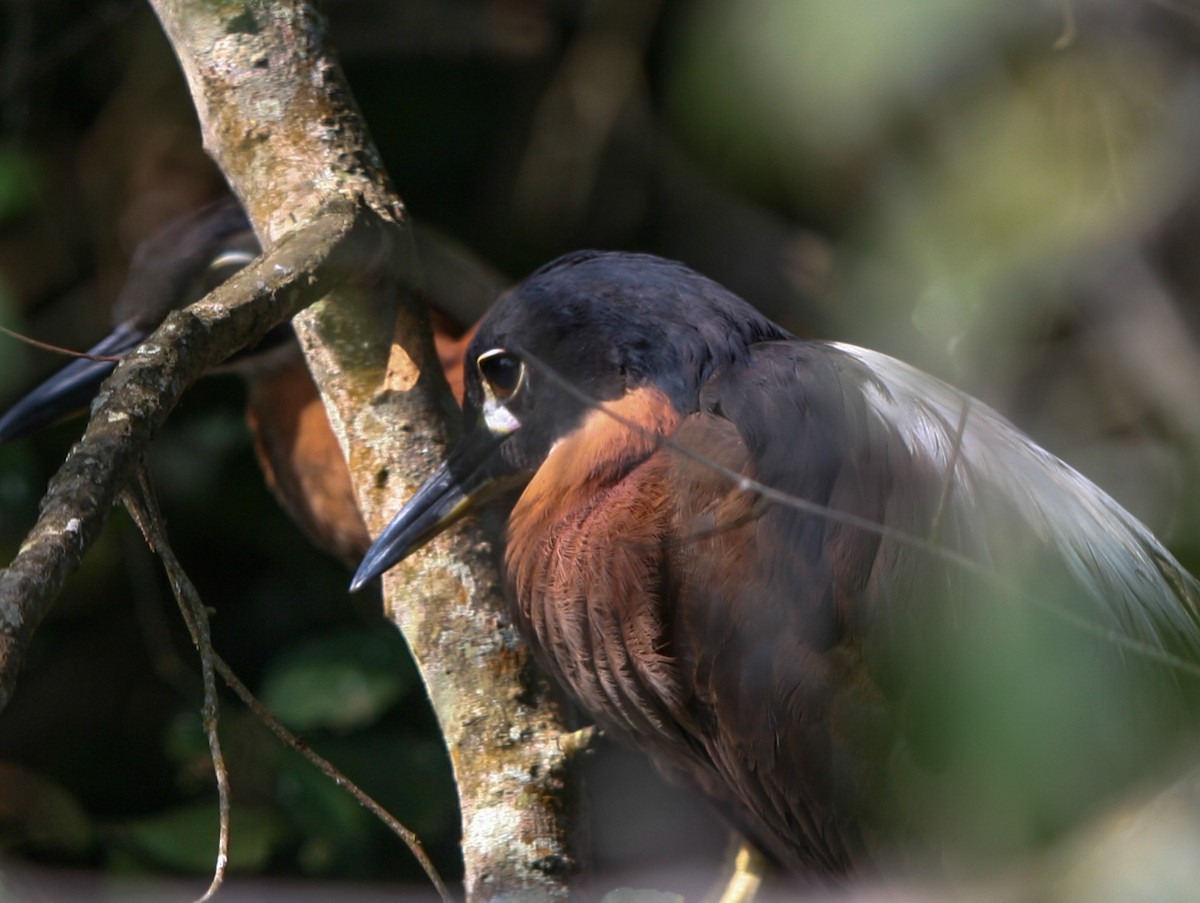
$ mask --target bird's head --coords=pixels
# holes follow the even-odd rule
[[[475,506],[529,480],[559,441],[576,431],[598,403],[616,401],[637,388],[654,387],[681,415],[699,410],[701,386],[715,370],[743,359],[752,343],[791,337],[740,298],[681,264],[648,255],[586,251],[569,254],[542,267],[498,301],[480,325],[465,358],[464,439],[389,524],[367,553],[351,585],[355,590],[393,566]]]
[[[259,253],[258,241],[239,205],[229,196],[170,223],[140,243],[130,263],[130,270],[114,309],[115,328],[109,335],[42,383],[0,415],[0,443],[21,438],[86,408],[104,380],[116,367],[115,359],[124,357],[145,340],[172,310],[195,302],[253,260]],[[291,337],[290,324],[278,327],[249,354],[268,350]]]

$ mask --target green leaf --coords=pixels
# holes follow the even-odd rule
[[[75,797],[59,784],[20,765],[5,762],[0,764],[0,851],[15,846],[66,851],[78,853],[87,849],[94,840],[93,828],[84,809]]]
[[[312,875],[334,871],[353,874],[364,873],[363,858],[376,848],[371,840],[376,818],[366,810],[344,789],[295,753],[283,758],[279,778],[279,799],[284,811],[301,836],[301,843],[297,855],[301,868]]]
[[[367,812],[350,793],[298,754],[291,753],[282,759],[279,776],[279,801],[302,833],[314,836],[332,835],[360,840],[366,837],[367,827],[374,822],[374,816]]]
[[[329,760],[334,761],[364,789],[412,830],[425,838],[454,828],[452,822],[456,815],[454,783],[446,750],[440,739],[414,737],[376,731],[351,738],[322,742],[317,747]]]
[[[286,653],[274,662],[264,681],[260,697],[266,707],[292,728],[299,730],[322,728],[343,732],[363,727],[376,721],[416,683],[416,674],[407,650],[398,634],[388,631],[352,631],[315,640]]]
[[[180,871],[204,874],[213,869],[217,852],[218,828],[218,812],[215,804],[203,804],[183,807],[123,823],[117,830],[113,846],[137,860]],[[272,852],[287,839],[287,830],[281,819],[268,809],[234,808],[232,812],[229,865],[232,870],[257,871],[265,867]]]
[[[33,158],[22,151],[9,147],[0,149],[0,223],[25,213],[32,207],[36,198],[37,172]]]

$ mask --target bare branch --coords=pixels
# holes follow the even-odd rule
[[[366,265],[378,252],[367,247],[371,230],[364,214],[352,212],[323,217],[308,231],[281,244],[274,255],[247,268],[200,303],[170,315],[161,328],[126,359],[102,387],[86,431],[52,481],[42,502],[40,516],[12,563],[0,572],[0,710],[7,704],[30,639],[61,588],[97,536],[119,491],[127,484],[136,465],[186,387],[204,372],[317,298],[323,289]]]
[[[162,516],[144,466],[138,466],[133,489],[126,489],[121,496],[123,504],[141,531],[147,543],[159,558],[168,574],[173,592],[192,640],[200,656],[203,682],[203,699],[201,715],[217,785],[219,820],[216,864],[210,884],[197,903],[211,899],[223,885],[229,858],[231,801],[228,771],[221,746],[219,732],[219,700],[216,689],[213,645],[207,610],[198,592],[175,556],[167,539]]]
[[[225,5],[202,0],[153,0],[193,92],[207,149],[226,174],[267,248],[338,202],[373,210],[387,231],[388,258],[361,270],[356,288],[329,296],[293,322],[347,460],[368,527],[378,530],[444,454],[453,404],[440,373],[424,309],[408,294],[393,308],[399,285],[418,285],[401,202],[391,191],[339,67],[325,43],[323,23],[308,3],[291,0]],[[467,899],[560,899],[566,896],[566,879],[573,870],[568,757],[557,742],[565,720],[543,683],[531,684],[527,656],[498,588],[498,574],[487,543],[476,527],[469,525],[444,537],[384,580],[389,613],[404,633],[423,674],[450,753],[460,797]]]
[[[200,901],[210,899],[221,886],[227,864],[230,815],[228,777],[220,749],[217,728],[217,701],[212,673],[217,672],[240,699],[279,740],[305,758],[374,815],[404,842],[427,875],[444,903],[451,903],[453,898],[428,856],[419,837],[327,760],[316,753],[263,706],[212,647],[206,608],[196,588],[172,551],[150,482],[143,468],[139,468],[137,493],[126,491],[123,495],[124,503],[166,571],[190,634],[201,655],[204,668],[204,695],[203,717],[218,783],[220,818],[217,865],[212,882]]]
[[[384,219],[399,223],[404,218],[403,206],[391,188],[334,55],[325,43],[325,23],[311,3],[298,0],[252,0],[243,4],[220,4],[205,0],[152,0],[152,5],[174,47],[196,105],[206,150],[221,167],[267,248],[290,231],[308,226],[332,201],[341,198],[364,202]]]

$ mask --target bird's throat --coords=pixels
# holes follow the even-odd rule
[[[672,711],[680,707],[677,677],[664,649],[665,616],[660,561],[663,538],[672,510],[660,469],[664,459],[655,453],[680,420],[661,392],[641,388],[606,406],[608,412],[594,410],[579,429],[559,442],[517,502],[509,520],[506,568],[510,594],[515,600],[524,631],[554,673],[591,715],[608,728],[640,741],[676,742]]]
[[[660,447],[663,439],[674,431],[681,419],[664,393],[652,387],[641,387],[628,392],[620,399],[600,404],[586,416],[578,428],[557,442],[518,500],[510,518],[510,533],[538,533],[580,506],[591,503],[597,493],[618,482]]]

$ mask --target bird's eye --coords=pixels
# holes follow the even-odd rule
[[[202,279],[204,292],[210,291],[227,280],[254,260],[256,255],[248,251],[228,249],[216,256],[208,265]]]
[[[525,365],[518,356],[504,349],[493,349],[481,355],[477,360],[477,367],[482,377],[486,382],[495,400],[502,403],[512,399],[522,386],[525,372]]]

